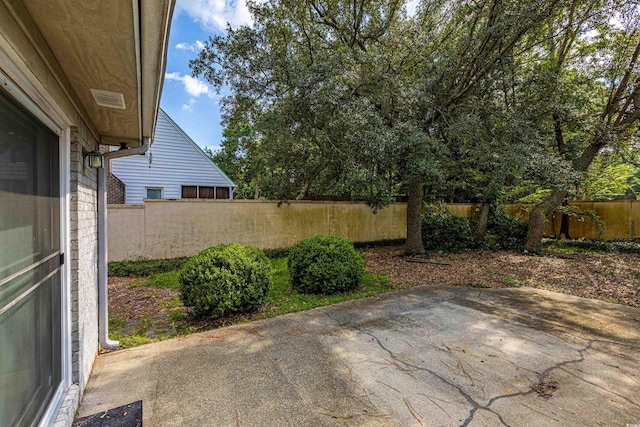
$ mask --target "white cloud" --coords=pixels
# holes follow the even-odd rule
[[[212,97],[214,93],[210,87],[203,81],[191,76],[187,75],[183,75],[176,72],[171,73],[166,73],[165,78],[169,80],[180,81],[183,85],[185,90],[190,96],[197,97],[204,94]]]
[[[201,40],[196,40],[195,42],[191,44],[184,43],[177,43],[175,47],[180,50],[185,50],[194,52],[198,52],[202,50],[204,48],[204,44]]]
[[[178,11],[183,11],[191,18],[198,23],[205,29],[211,31],[225,31],[228,22],[234,28],[244,25],[252,25],[253,21],[245,0],[178,0],[176,6]]]
[[[193,107],[196,103],[196,101],[194,98],[190,98],[187,104],[183,104],[182,106],[182,110],[186,111],[193,112]]]

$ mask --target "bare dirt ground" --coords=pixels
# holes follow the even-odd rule
[[[458,254],[429,254],[420,260],[427,262],[409,262],[401,247],[386,247],[363,251],[367,271],[386,275],[395,289],[421,285],[438,284],[455,286],[496,287],[530,286],[562,293],[632,306],[640,308],[640,254],[582,252],[578,253],[548,253],[543,256],[528,256],[506,251],[471,251]],[[210,329],[240,322],[252,318],[246,314],[217,319],[189,320],[184,319],[171,320],[170,312],[184,309],[177,299],[177,290],[139,286],[140,278],[110,277],[109,282],[109,315],[127,321],[124,330],[130,332],[135,328],[146,334],[145,323],[154,330],[152,335],[162,335],[164,328],[168,332],[182,328],[188,328],[192,331]],[[262,312],[272,310],[267,302],[257,311]]]

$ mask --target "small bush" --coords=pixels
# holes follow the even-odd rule
[[[364,262],[362,256],[356,252],[352,243],[339,237],[318,235],[304,240],[290,249],[288,259],[289,272],[293,288],[303,293],[320,294],[331,294],[350,291],[358,288],[364,273]]]
[[[495,209],[488,218],[487,244],[490,249],[523,249],[528,229],[528,222],[508,215],[500,209]]]
[[[427,209],[422,218],[422,238],[424,246],[426,250],[441,250],[447,252],[459,252],[465,249],[471,248],[475,248],[477,245],[475,233],[475,226],[467,219],[453,215],[445,209],[440,209],[432,206]]]
[[[196,316],[208,315],[214,318],[229,314],[252,311],[265,301],[271,286],[271,269],[270,262],[261,250],[236,244],[227,244],[213,247],[204,250],[187,262],[180,274],[180,297],[184,305],[189,308],[192,314]]]

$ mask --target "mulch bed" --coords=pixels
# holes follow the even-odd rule
[[[425,262],[409,262],[401,247],[383,247],[362,252],[366,262],[367,270],[373,273],[385,274],[395,288],[404,288],[422,284],[435,284],[459,286],[493,287],[530,286],[573,295],[640,307],[640,255],[619,253],[557,253],[540,256],[529,256],[507,251],[470,251],[457,254],[441,254],[431,253],[424,257]],[[135,285],[145,279],[136,278],[110,277],[109,282],[109,314],[125,320],[136,328],[140,319],[152,319],[158,324],[173,328],[179,326],[166,320],[170,311],[180,309],[170,303],[177,297],[177,291]],[[184,319],[177,322],[183,326],[189,326],[192,331],[205,330],[241,322],[253,318],[256,313],[213,319]],[[258,309],[258,314],[276,310],[271,304],[267,303]]]
[[[640,255],[620,253],[562,253],[533,256],[506,251],[469,251],[457,254],[429,254],[428,258],[439,263],[435,264],[407,262],[407,258],[402,253],[401,247],[375,249],[364,253],[368,271],[379,273],[385,273],[394,286],[405,287],[420,284],[465,285],[485,285],[489,287],[508,287],[516,284],[546,289],[557,292],[640,307]]]

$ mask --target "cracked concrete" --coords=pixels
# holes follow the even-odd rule
[[[216,330],[99,356],[79,410],[81,417],[142,399],[145,426],[156,426],[508,426],[623,425],[640,423],[640,309],[531,289],[477,289],[423,286],[371,298]]]

